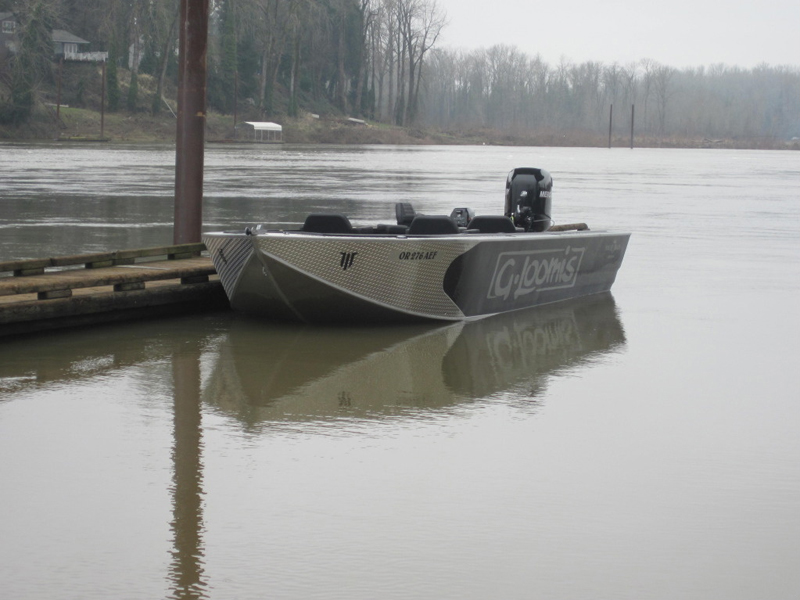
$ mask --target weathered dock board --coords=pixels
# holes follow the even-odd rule
[[[180,245],[52,258],[0,262],[0,336],[16,335],[51,329],[180,313],[219,309],[227,306],[227,301],[210,259],[201,255],[205,248],[203,244]]]

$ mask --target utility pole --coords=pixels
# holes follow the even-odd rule
[[[238,66],[234,74],[234,89],[233,112],[233,139],[236,140],[237,136],[236,125],[237,127],[238,95]]]
[[[201,242],[204,153],[204,138],[206,118],[206,70],[209,0],[181,0],[180,9],[178,115],[176,142],[176,159],[174,237],[174,244]]]
[[[106,85],[106,77],[107,73],[106,60],[105,58],[102,63],[102,76],[101,107],[101,111],[100,138],[104,140],[104,123],[105,107]]]
[[[60,119],[61,97],[62,82],[63,66],[63,56],[59,61],[58,71],[57,94],[57,104],[56,115],[57,127],[60,127],[61,123]],[[60,131],[59,136],[60,138]]]

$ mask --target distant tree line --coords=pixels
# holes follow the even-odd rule
[[[374,119],[401,125],[409,124],[417,119],[420,108],[424,67],[445,23],[444,14],[433,0],[212,0],[208,99],[211,106],[224,112],[232,112],[234,99],[253,105],[266,117],[282,112],[295,117],[300,105],[313,112],[328,112],[332,107],[343,114]]]
[[[598,135],[608,131],[609,107],[614,106],[615,133],[623,134],[629,127],[631,105],[635,105],[637,135],[722,138],[787,138],[800,135],[800,67],[763,65],[750,70],[722,65],[679,70],[649,59],[623,65],[590,61],[578,64],[565,59],[554,65],[505,44],[469,52],[440,48],[437,44],[447,18],[435,0],[210,0],[207,95],[209,108],[230,115],[234,110],[251,118],[268,119],[299,115],[299,111],[334,113],[405,126],[428,126],[449,130],[485,128],[503,132]],[[0,11],[13,11],[18,21],[16,54],[0,61],[0,119],[16,123],[28,117],[39,89],[54,80],[53,48],[47,32],[57,27],[90,41],[92,50],[109,52],[106,89],[109,110],[137,110],[145,103],[154,114],[164,108],[164,90],[176,86],[179,0],[0,0]],[[148,96],[144,101],[138,78],[149,75]],[[118,70],[125,69],[124,84]]]
[[[435,0],[210,0],[207,95],[210,108],[226,113],[246,110],[266,118],[279,114],[297,115],[300,105],[313,112],[332,112],[371,118],[401,125],[417,121],[422,99],[424,67],[446,21]],[[111,111],[126,107],[131,111],[138,105],[138,79],[141,72],[154,77],[158,84],[151,103],[153,113],[162,109],[161,96],[166,81],[174,83],[177,75],[178,0],[0,0],[0,11],[9,10],[17,16],[23,36],[34,23],[38,32],[58,27],[92,42],[92,49],[109,52],[108,104]],[[15,73],[30,72],[27,63],[34,59],[44,63],[36,82],[21,83],[19,87],[34,92],[42,81],[53,80],[52,46],[38,37],[36,48],[25,46],[9,61]],[[120,93],[117,68],[129,69],[130,78],[126,94]],[[6,105],[18,105],[17,99],[9,99]]]
[[[427,124],[448,129],[484,127],[503,131],[557,133],[570,132],[607,133],[612,104],[614,108],[615,131],[624,132],[630,129],[631,106],[635,106],[635,130],[641,134],[664,137],[755,138],[787,139],[800,134],[800,68],[764,65],[751,69],[719,65],[680,70],[648,59],[625,65],[596,62],[573,63],[565,59],[552,66],[537,56],[531,57],[511,46],[498,45],[491,48],[468,52],[438,49],[431,53],[426,89],[424,119]]]

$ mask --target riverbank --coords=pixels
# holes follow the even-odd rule
[[[398,127],[375,122],[355,121],[340,117],[317,117],[307,113],[298,119],[279,119],[283,129],[283,141],[288,143],[331,144],[444,145],[488,145],[566,147],[607,147],[608,135],[589,132],[501,131],[485,128],[476,128],[446,131],[430,129]],[[55,105],[39,106],[29,123],[16,127],[0,126],[0,141],[107,141],[113,143],[132,143],[175,142],[176,117],[172,108],[167,108],[155,117],[145,112],[119,112],[102,114],[93,110],[61,106],[57,112]],[[761,149],[787,149],[800,150],[800,140],[787,141],[766,138],[754,139],[723,139],[635,136],[634,147]],[[208,112],[205,137],[207,141],[221,141],[248,140],[248,133],[242,130],[241,119],[235,132],[233,116]],[[626,132],[612,135],[612,147],[630,147],[630,134]]]

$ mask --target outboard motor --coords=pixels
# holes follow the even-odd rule
[[[551,216],[552,190],[553,180],[549,173],[542,169],[524,167],[515,169],[509,173],[506,184],[505,207],[505,215],[512,218],[516,226],[528,231],[542,232],[548,230],[552,223]]]

